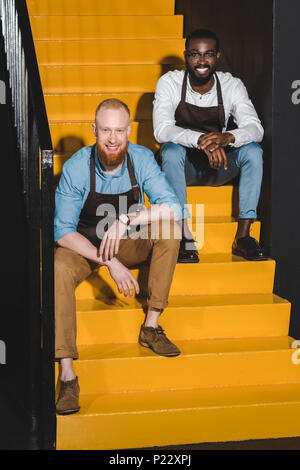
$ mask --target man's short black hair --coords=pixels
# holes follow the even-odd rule
[[[216,42],[216,51],[218,52],[220,47],[220,43],[219,39],[216,35],[216,34],[209,30],[203,29],[199,29],[192,31],[186,38],[185,44],[185,48],[187,51],[191,40],[192,39],[214,39]]]

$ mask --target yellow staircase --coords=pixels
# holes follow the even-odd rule
[[[80,413],[57,419],[57,449],[115,449],[160,446],[192,443],[300,436],[300,368],[292,360],[292,338],[288,337],[290,304],[272,293],[275,267],[275,261],[249,262],[231,255],[231,245],[237,223],[232,216],[236,201],[236,191],[231,185],[218,188],[193,187],[188,190],[188,203],[204,203],[204,216],[192,214],[191,227],[198,232],[200,263],[196,265],[177,265],[172,286],[169,305],[161,319],[162,326],[181,349],[182,355],[175,358],[160,357],[137,344],[139,328],[144,318],[141,306],[145,304],[145,297],[129,299],[120,296],[106,269],[102,268],[77,288],[78,341],[80,358],[75,364],[81,387]],[[184,41],[182,37],[183,17],[174,15],[174,0],[113,0],[104,2],[93,0],[27,0],[55,151],[55,176],[59,176],[63,162],[82,145],[89,145],[94,142],[91,126],[96,106],[103,99],[114,96],[124,100],[130,107],[134,123],[130,141],[156,149],[151,122],[153,94],[157,78],[171,67],[180,67]],[[133,272],[145,289],[147,275],[147,266]],[[252,228],[253,235],[259,237],[260,225],[257,221]]]

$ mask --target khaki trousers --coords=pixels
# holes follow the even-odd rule
[[[164,233],[162,223],[145,226],[141,231],[136,233],[134,238],[129,237],[121,240],[117,259],[128,268],[137,265],[146,261],[150,261],[150,265],[148,281],[148,308],[164,309],[167,305],[169,293],[178,256],[179,245],[181,236],[181,229],[178,223],[171,223],[170,237],[165,238],[168,233],[168,227]],[[98,264],[87,259],[75,252],[66,248],[58,247],[55,253],[55,359],[68,358],[78,359],[78,354],[76,343],[76,306],[75,289],[77,285],[88,277],[95,269],[100,268]]]

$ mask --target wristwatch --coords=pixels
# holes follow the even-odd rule
[[[120,214],[118,218],[122,223],[128,226],[130,224],[130,220],[128,216],[125,214]]]

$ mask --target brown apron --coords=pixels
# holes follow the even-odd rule
[[[175,111],[175,117],[176,125],[183,128],[205,133],[214,132],[222,132],[225,125],[225,115],[222,96],[221,87],[216,73],[214,76],[216,81],[218,104],[217,106],[209,107],[201,107],[185,102],[186,97],[187,81],[188,73],[186,70],[184,77],[181,94],[181,99]]]
[[[186,102],[186,96],[188,71],[186,71],[184,76],[181,93],[181,99],[175,111],[175,122],[176,126],[187,129],[190,129],[195,131],[204,133],[215,132],[222,132],[225,125],[225,115],[222,95],[220,83],[216,73],[214,76],[216,81],[218,104],[217,106],[207,107],[201,107]],[[161,165],[161,154],[162,146],[156,155],[157,162]],[[203,152],[204,156],[207,155]]]
[[[95,145],[91,149],[90,168],[90,191],[80,214],[77,231],[88,239],[94,246],[98,247],[101,240],[96,233],[97,224],[106,217],[107,224],[105,232],[110,227],[115,220],[117,216],[121,214],[121,211],[128,213],[131,206],[138,203],[140,191],[139,186],[136,180],[131,160],[127,152],[127,167],[132,187],[129,191],[119,194],[104,194],[95,192],[95,178],[96,174],[95,169]],[[102,204],[112,205],[115,211],[110,213],[107,211],[102,215],[96,215],[97,208]],[[126,205],[125,210],[123,201],[125,201],[124,197],[126,197]]]

